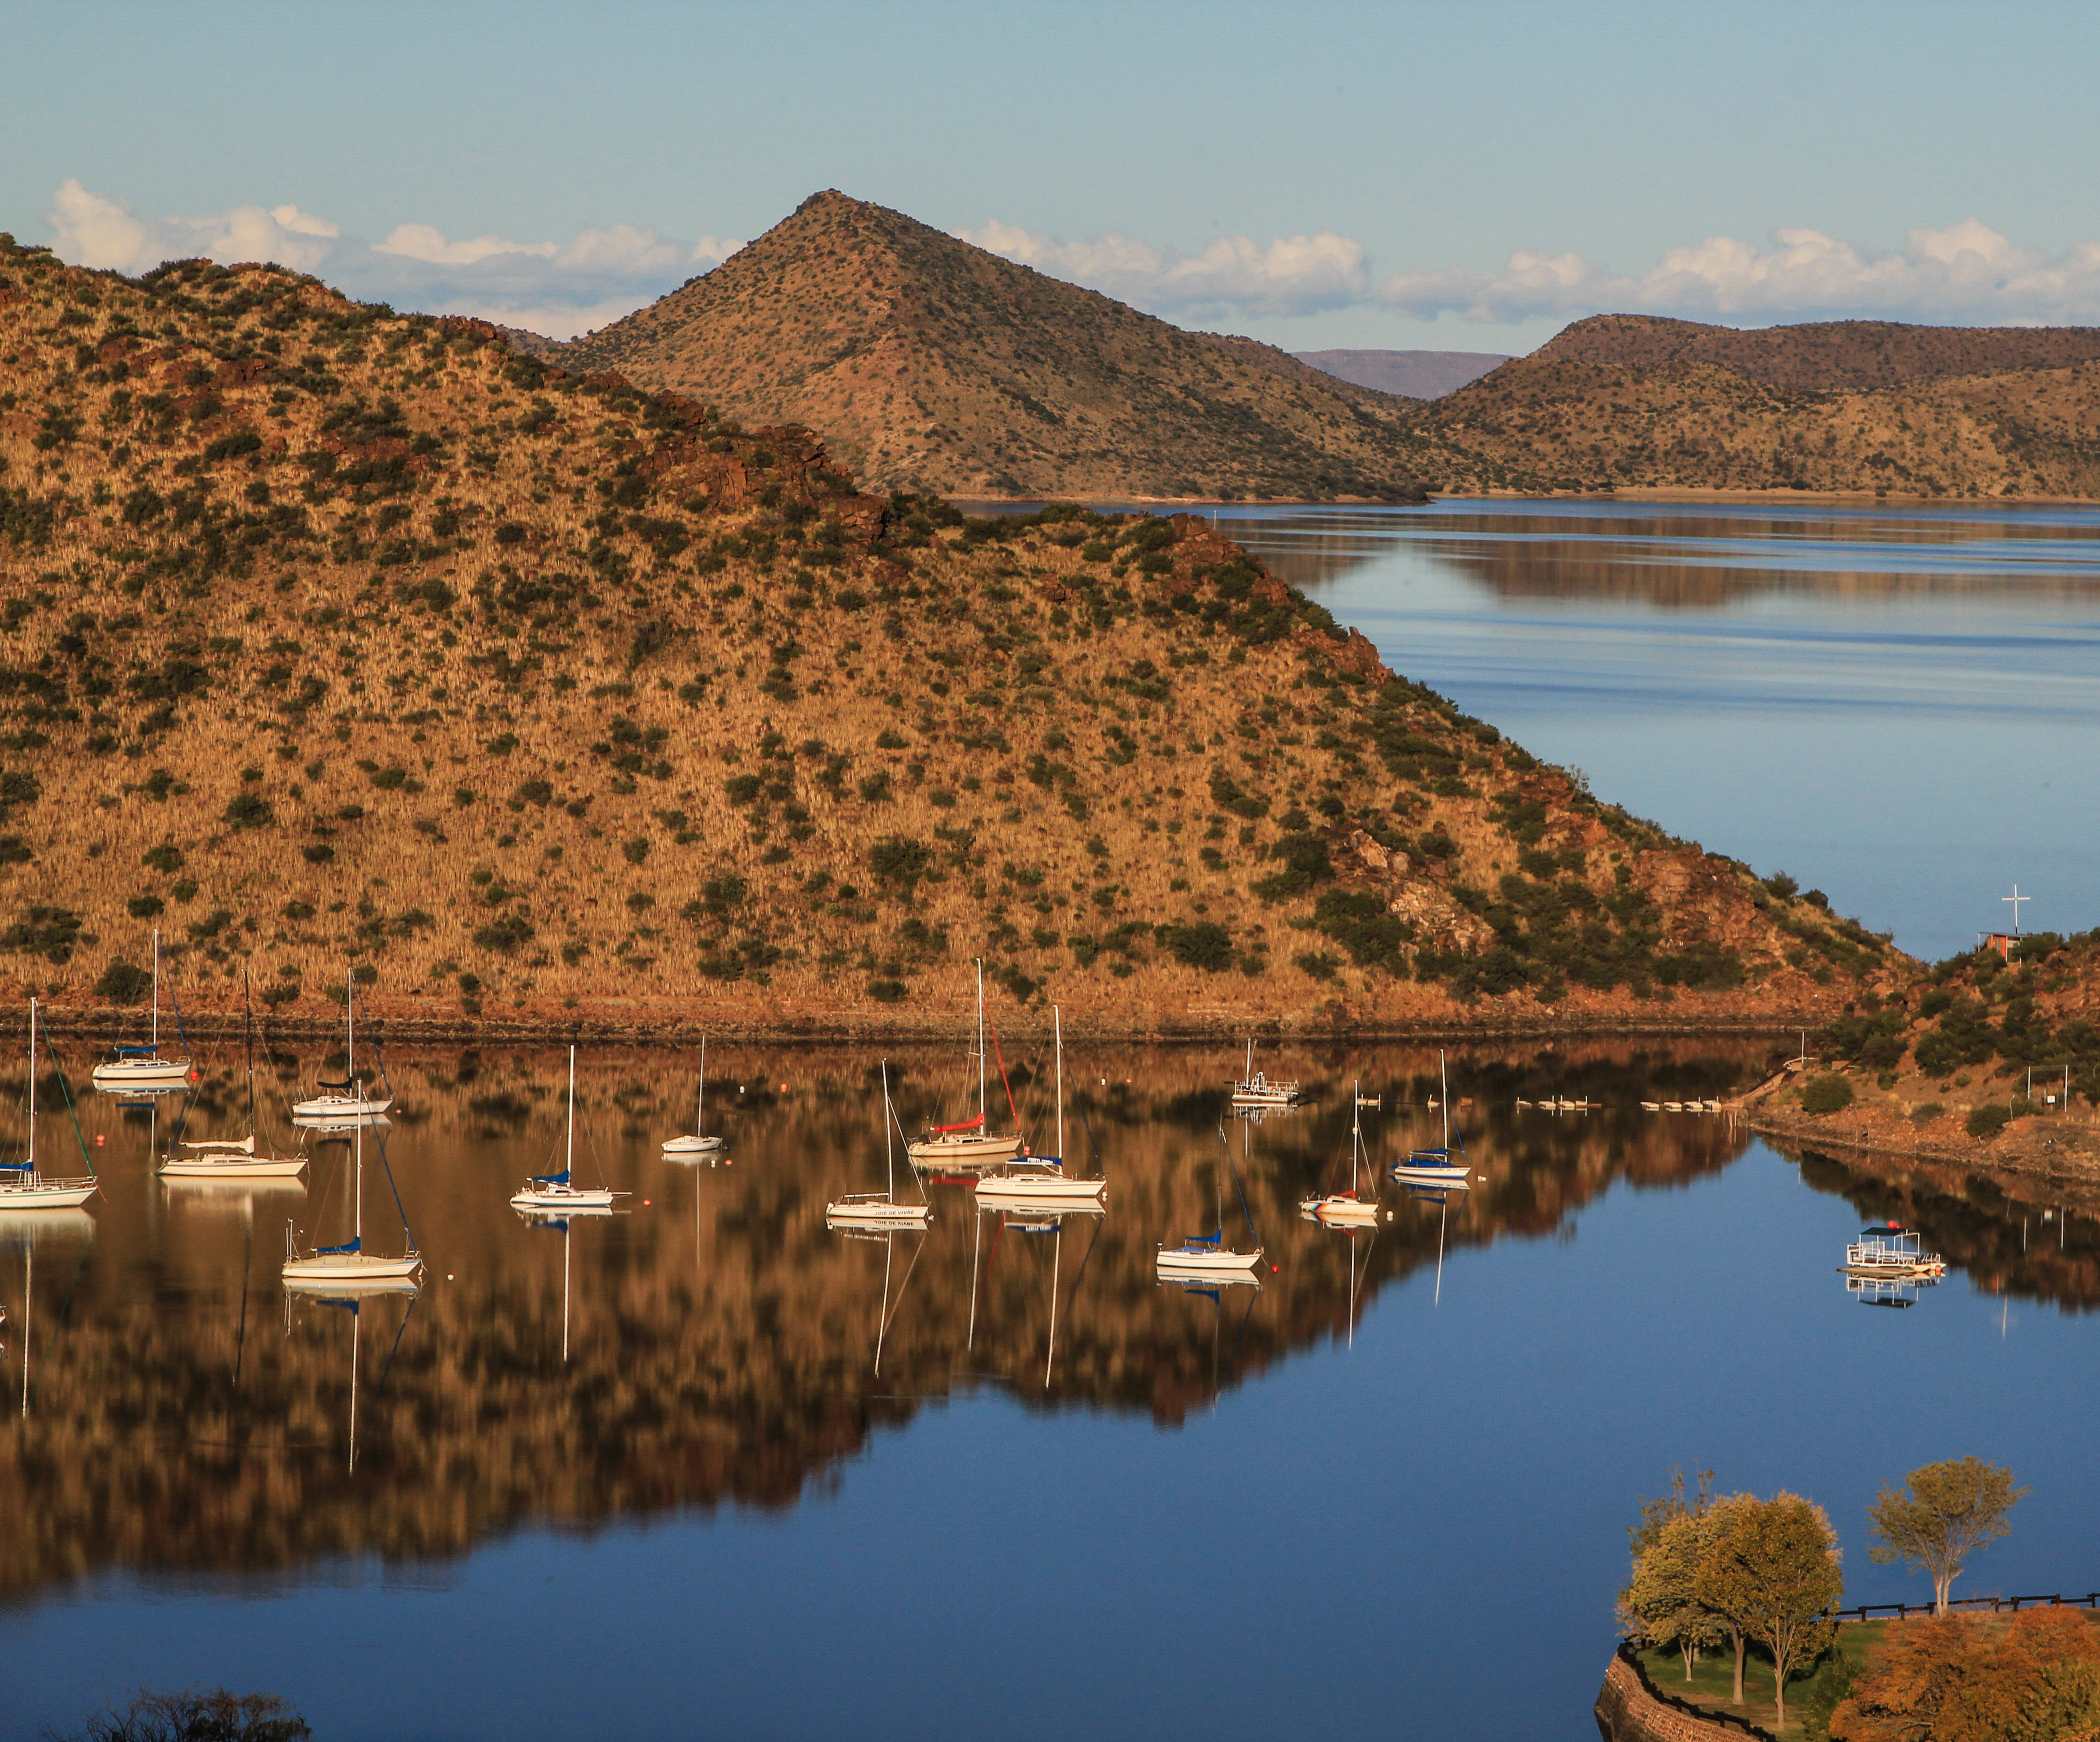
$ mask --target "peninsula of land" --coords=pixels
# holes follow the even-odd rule
[[[1079,1030],[1167,1035],[1281,1030],[1484,1032],[1819,1024],[1908,982],[1912,966],[1877,935],[1614,806],[1379,661],[1371,646],[1194,516],[1102,515],[1070,505],[1022,518],[970,520],[931,496],[864,493],[805,428],[749,425],[703,401],[517,355],[487,325],[364,307],[289,271],[181,262],[133,281],[0,244],[0,1011],[40,993],[65,1021],[117,1020],[141,998],[156,927],[188,1018],[238,1023],[246,987],[280,1027],[333,1025],[346,964],[400,1033],[952,1032],[979,961],[1009,1006],[1058,1001]]]

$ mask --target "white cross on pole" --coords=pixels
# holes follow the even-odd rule
[[[2018,910],[2020,903],[2034,898],[2020,895],[2015,883],[2013,894],[2001,900],[2012,905],[2014,916],[2012,930],[2014,935],[2019,935],[2019,916]]]

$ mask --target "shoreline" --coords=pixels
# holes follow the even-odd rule
[[[783,1014],[753,1016],[720,1010],[620,1010],[605,1003],[571,1010],[532,1008],[511,1015],[404,1010],[392,1001],[360,999],[359,1028],[386,1041],[457,1045],[573,1041],[671,1048],[699,1042],[846,1044],[951,1042],[968,1016],[962,1008],[867,1019]],[[1066,1039],[1165,1045],[1237,1044],[1248,1037],[1302,1041],[1489,1043],[1533,1038],[1547,1041],[1637,1037],[1741,1039],[1791,1035],[1802,1024],[1788,1016],[1659,1018],[1650,1020],[1316,1021],[1223,1011],[1127,1022],[1099,1021],[1082,1012],[1065,1015]],[[138,1038],[146,1025],[138,1008],[75,1007],[39,1002],[40,1018],[64,1040]],[[341,1040],[345,1025],[341,1006],[330,1004],[309,1011],[256,1010],[252,1019],[259,1037]],[[240,1041],[249,1018],[236,1010],[184,1010],[179,1032],[196,1041]],[[1040,1038],[1050,1027],[1034,1011],[1002,1027],[1012,1040]],[[27,1012],[0,1009],[0,1033],[25,1033]],[[173,1019],[163,1013],[163,1041]]]

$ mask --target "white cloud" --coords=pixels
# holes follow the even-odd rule
[[[1613,276],[1575,254],[1514,254],[1501,272],[1421,272],[1398,273],[1379,286],[1379,299],[1390,307],[1423,319],[1449,314],[1496,325],[1542,316],[1577,316],[1608,310],[1749,321],[1843,316],[1996,325],[2084,323],[2100,320],[2100,242],[2076,242],[2055,259],[2022,249],[1973,218],[1943,230],[1912,229],[1901,250],[1875,253],[1811,229],[1780,229],[1765,246],[1720,236],[1670,250],[1644,275]]]
[[[343,235],[338,225],[291,204],[246,204],[209,217],[144,219],[122,201],[69,179],[55,191],[48,219],[56,252],[72,263],[139,274],[167,259],[205,256],[224,263],[267,260],[320,276],[354,297],[436,313],[465,313],[564,338],[598,327],[645,305],[735,252],[743,243],[710,234],[690,242],[624,222],[582,229],[570,242],[514,241],[494,234],[456,239],[427,223],[402,223],[377,244]]]
[[[269,210],[249,203],[210,217],[143,220],[121,201],[84,188],[77,179],[68,179],[55,190],[48,220],[55,233],[54,245],[61,257],[79,265],[138,272],[167,259],[205,256],[224,262],[273,260],[301,271],[314,271],[329,257],[337,228],[289,204]]]
[[[453,242],[433,227],[425,224],[412,223],[397,226],[383,242],[374,245],[375,250],[432,264],[468,267],[498,254],[524,254],[554,258],[558,251],[554,243],[520,244],[492,235]]]
[[[1157,312],[1299,315],[1361,302],[1369,284],[1365,253],[1360,243],[1330,231],[1277,239],[1264,246],[1243,236],[1220,237],[1195,254],[1172,253],[1116,232],[1074,244],[994,219],[977,230],[957,232],[962,239],[1021,264],[1096,290]]]

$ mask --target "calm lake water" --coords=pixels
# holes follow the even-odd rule
[[[1145,1738],[1205,1722],[1295,1735],[1587,1738],[1635,1496],[1708,1465],[1725,1488],[1793,1488],[1825,1504],[1845,1541],[1851,1603],[1922,1596],[1923,1581],[1866,1559],[1865,1503],[1917,1462],[1973,1452],[2009,1464],[2035,1492],[1965,1589],[2084,1592],[2100,1584],[2100,1524],[2088,1503],[2100,1206],[2012,1200],[1983,1183],[1789,1161],[1716,1117],[1639,1108],[1720,1094],[1762,1072],[1762,1043],[1475,1050],[1452,1060],[1479,1189],[1443,1205],[1385,1186],[1378,1231],[1351,1237],[1299,1220],[1297,1199],[1348,1169],[1350,1084],[1385,1096],[1365,1134],[1380,1162],[1436,1135],[1432,1053],[1292,1049],[1260,1062],[1312,1088],[1299,1112],[1231,1127],[1232,1170],[1216,1174],[1228,1052],[1079,1048],[1067,1061],[1088,1103],[1065,1147],[1110,1176],[1107,1214],[1052,1225],[978,1217],[965,1190],[937,1184],[928,1233],[876,1241],[825,1231],[824,1201],[882,1183],[873,1054],[788,1049],[716,1053],[709,1105],[734,1160],[698,1170],[661,1161],[656,1145],[690,1119],[695,1059],[614,1054],[584,1059],[577,1169],[628,1192],[616,1216],[532,1227],[506,1200],[561,1143],[563,1061],[553,1054],[389,1057],[397,1120],[364,1153],[368,1238],[398,1250],[393,1183],[430,1267],[418,1296],[288,1302],[277,1276],[287,1218],[323,1240],[348,1231],[352,1151],[324,1145],[295,1192],[168,1187],[150,1171],[177,1111],[82,1110],[106,1190],[89,1213],[0,1227],[0,1736],[32,1736],[143,1684],[279,1691],[333,1739],[616,1735]],[[1808,884],[1928,956],[1967,945],[2017,879],[2031,929],[2100,924],[2092,770],[2100,744],[2100,518],[2089,510],[1830,511],[1446,502],[1428,509],[1221,515],[1409,673],[1671,829]],[[1912,1218],[1955,1267],[1904,1311],[1851,1298],[1834,1268],[1864,1217]],[[1211,1224],[1221,1184],[1235,1235],[1240,1187],[1272,1264],[1259,1287],[1191,1292],[1154,1282],[1155,1245]],[[957,1057],[898,1055],[907,1123],[964,1112]],[[1051,1143],[1045,1037],[1008,1034],[1024,1124]],[[244,1130],[237,1057],[214,1055],[188,1131]],[[284,1058],[263,1072],[266,1130],[321,1061]],[[1582,1114],[1517,1108],[1554,1094],[1602,1103]]]
[[[298,1192],[163,1186],[149,1158],[175,1116],[90,1103],[82,1118],[107,1187],[89,1215],[0,1227],[6,1412],[0,1418],[0,1735],[29,1737],[133,1687],[219,1683],[289,1696],[329,1738],[703,1736],[1154,1737],[1208,1709],[1252,1734],[1581,1738],[1609,1647],[1626,1519],[1675,1463],[1717,1467],[1723,1486],[1799,1490],[1825,1503],[1846,1539],[1851,1601],[1921,1595],[1921,1582],[1866,1561],[1864,1507],[1877,1484],[1926,1460],[1974,1452],[2009,1463],[2036,1492],[1966,1588],[2086,1590],[2100,1581],[2100,1525],[2088,1503],[2100,1240],[2093,1222],[1955,1183],[1897,1188],[1824,1162],[1790,1164],[1714,1116],[1643,1112],[1639,1101],[1717,1095],[1765,1066],[1763,1043],[1474,1051],[1451,1061],[1479,1188],[1444,1204],[1384,1185],[1379,1228],[1352,1236],[1300,1220],[1298,1198],[1347,1177],[1351,1084],[1385,1097],[1365,1134],[1379,1164],[1437,1134],[1433,1052],[1289,1048],[1260,1062],[1308,1082],[1310,1105],[1231,1129],[1231,1170],[1215,1175],[1230,1051],[1075,1049],[1067,1063],[1088,1103],[1067,1147],[1110,1178],[1107,1214],[1052,1222],[977,1215],[965,1189],[936,1183],[929,1232],[876,1240],[825,1230],[827,1199],[883,1180],[873,1054],[718,1050],[708,1105],[733,1160],[698,1169],[660,1160],[656,1145],[689,1120],[696,1059],[615,1054],[583,1060],[576,1172],[628,1192],[616,1216],[532,1227],[506,1200],[561,1149],[564,1062],[558,1055],[389,1058],[398,1121],[364,1152],[368,1245],[400,1249],[390,1174],[430,1267],[420,1295],[288,1302],[277,1278],[286,1220],[324,1240],[348,1231],[352,1151],[326,1144]],[[1834,1271],[1863,1215],[1914,1217],[1957,1269],[1906,1311],[1868,1309]],[[1154,1280],[1156,1243],[1211,1226],[1222,1183],[1229,1235],[1244,1240],[1241,1188],[1270,1261],[1258,1287],[1190,1292]],[[962,1062],[921,1054],[893,1059],[907,1125],[963,1110]],[[1052,1129],[1043,1036],[1006,1034],[1024,1125],[1047,1144]],[[245,1130],[238,1059],[214,1059],[188,1130]],[[266,1129],[317,1059],[264,1073]],[[1554,1094],[1600,1103],[1582,1114],[1517,1108]]]
[[[1417,509],[1221,510],[1219,521],[1378,645],[1389,665],[1439,689],[1548,759],[1586,770],[1597,794],[1767,872],[1784,868],[1913,953],[1943,957],[2010,918],[2002,898],[2019,885],[2024,927],[2069,931],[2100,925],[2100,508],[1977,504],[1931,509],[1452,501]]]

